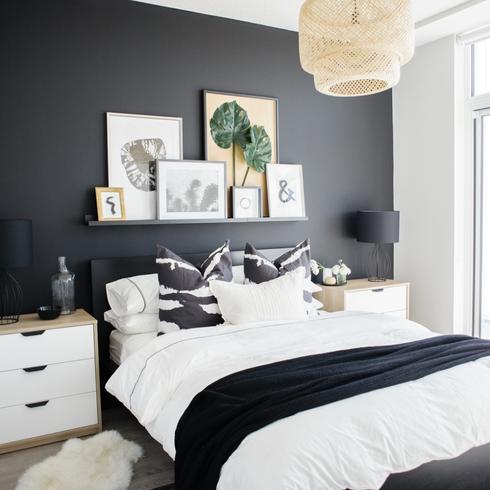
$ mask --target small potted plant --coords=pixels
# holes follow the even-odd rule
[[[332,273],[331,269],[324,266],[316,260],[311,260],[310,265],[311,270],[313,278],[313,282],[317,284],[327,284],[326,280],[332,278]]]
[[[351,274],[351,269],[344,263],[342,259],[340,259],[337,264],[332,267],[331,271],[336,280],[336,285],[343,285],[347,283],[347,276]]]

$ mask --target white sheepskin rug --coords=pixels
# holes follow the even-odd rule
[[[106,431],[86,439],[71,439],[64,443],[61,449],[58,453],[31,467],[19,479],[16,490],[127,490],[133,474],[133,465],[143,454],[142,448],[138,445],[125,439],[116,431]]]

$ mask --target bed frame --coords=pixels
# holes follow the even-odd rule
[[[490,444],[473,449],[455,459],[442,461],[434,461],[408,472],[390,475],[381,490],[481,490],[490,489]],[[101,259],[91,260],[93,315],[98,321],[101,382],[103,387],[106,381],[117,366],[109,359],[109,336],[114,327],[104,322],[104,312],[109,309],[106,297],[105,288],[106,284],[121,278],[136,275],[156,273],[155,256]],[[206,258],[208,254],[182,254],[181,257],[196,265],[200,263]],[[263,249],[261,251],[267,258],[274,259],[289,249]],[[103,407],[120,404],[102,388]],[[232,252],[233,265],[243,265],[243,252]]]

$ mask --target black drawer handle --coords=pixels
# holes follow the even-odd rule
[[[49,401],[50,400],[47,400],[43,401],[37,402],[25,404],[26,407],[31,408],[41,407],[47,405]]]
[[[37,330],[39,331],[25,332],[23,332],[20,334],[26,337],[41,335],[46,331],[44,330]]]
[[[43,365],[41,366],[37,366],[25,368],[23,368],[24,371],[28,373],[34,372],[41,371],[45,369],[46,369],[47,365]]]
[[[384,290],[384,288],[379,288],[375,289],[372,289],[372,292],[378,293],[379,292],[383,292]]]

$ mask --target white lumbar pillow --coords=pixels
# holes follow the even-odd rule
[[[217,299],[222,316],[227,323],[238,324],[266,321],[299,320],[307,319],[303,298],[304,278],[305,273],[304,268],[299,268],[294,271],[286,274],[276,279],[258,284],[239,284],[231,282],[217,281],[210,281],[210,287],[211,291]]]

